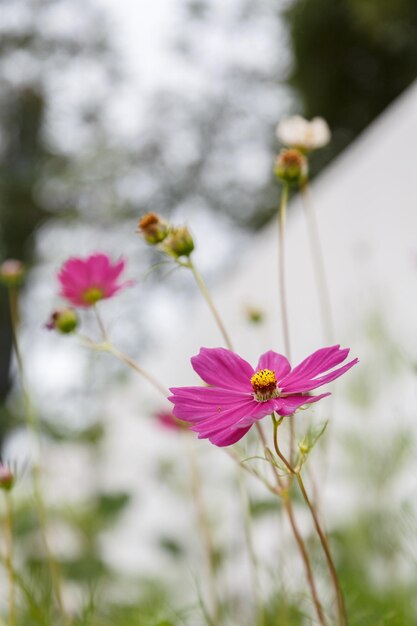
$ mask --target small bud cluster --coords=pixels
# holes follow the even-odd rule
[[[0,266],[0,282],[8,288],[21,286],[25,275],[25,268],[24,264],[20,261],[15,259],[6,259]]]
[[[194,249],[194,242],[191,234],[187,226],[174,226],[155,213],[147,213],[139,220],[138,227],[138,232],[142,235],[146,242],[159,248],[164,253],[176,259],[183,257],[189,257]]]
[[[69,334],[75,331],[78,325],[78,316],[76,312],[73,308],[65,308],[56,310],[52,313],[49,320],[46,325],[46,328],[50,330],[55,330],[62,334]]]

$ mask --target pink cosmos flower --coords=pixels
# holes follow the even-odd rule
[[[231,350],[220,348],[201,348],[200,353],[191,359],[192,367],[210,387],[182,387],[169,389],[173,395],[168,398],[174,405],[173,415],[192,424],[191,430],[198,432],[199,438],[207,438],[214,444],[221,447],[233,444],[242,438],[256,421],[274,412],[281,416],[288,416],[304,405],[316,402],[331,394],[325,393],[317,396],[309,395],[310,391],[330,382],[339,377],[357,363],[357,358],[340,367],[333,369],[347,358],[350,349],[342,349],[338,345],[317,350],[293,369],[284,356],[270,350],[261,356],[256,369]]]
[[[117,280],[125,266],[125,261],[122,259],[113,264],[109,256],[102,253],[96,253],[85,258],[73,257],[67,260],[63,265],[58,275],[58,279],[60,283],[61,287],[60,295],[69,301],[73,306],[80,307],[90,307],[100,300],[109,298],[126,286],[131,282],[118,283]]]

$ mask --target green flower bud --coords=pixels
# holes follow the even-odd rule
[[[50,330],[56,330],[62,334],[69,334],[75,331],[77,327],[79,322],[77,314],[75,310],[71,308],[65,308],[53,312],[46,326]]]
[[[171,228],[169,236],[165,239],[163,247],[166,253],[177,258],[183,256],[189,257],[194,249],[194,242],[190,232],[186,226],[176,227]]]
[[[137,230],[149,244],[154,245],[162,242],[168,236],[170,228],[168,223],[155,213],[150,212],[144,215],[139,221]]]
[[[278,156],[275,163],[274,172],[277,177],[284,182],[291,184],[302,185],[306,181],[308,174],[308,162],[306,156],[296,149],[283,149]]]
[[[23,281],[25,274],[25,268],[24,264],[20,261],[15,259],[7,259],[1,264],[0,269],[0,282],[7,287],[16,287],[21,285]]]

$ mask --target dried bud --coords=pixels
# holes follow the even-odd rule
[[[306,181],[308,174],[308,163],[307,159],[299,150],[293,149],[283,149],[278,156],[275,163],[274,172],[279,179],[290,184],[297,184],[301,185]]]
[[[0,463],[0,488],[6,491],[10,491],[13,487],[15,482],[15,476],[7,465]]]
[[[137,230],[149,244],[154,245],[162,242],[167,236],[169,232],[169,224],[158,215],[151,212],[144,215],[139,221]]]
[[[0,281],[7,287],[16,287],[20,285],[23,281],[25,273],[25,268],[24,264],[20,261],[15,259],[7,259],[1,264],[0,269]]]
[[[187,227],[183,226],[184,227],[176,227],[171,229],[169,235],[164,242],[164,249],[168,254],[177,258],[183,256],[189,257],[194,249],[194,241]]]
[[[57,310],[52,313],[50,318],[46,325],[49,330],[56,330],[62,334],[69,334],[75,331],[78,325],[78,318],[77,314],[75,310],[71,308],[66,308]]]

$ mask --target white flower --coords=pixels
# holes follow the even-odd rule
[[[292,148],[297,148],[301,150],[310,151],[323,147],[329,143],[331,136],[330,130],[327,123],[323,118],[317,117],[309,121],[298,115],[283,118],[279,123],[276,131],[278,139],[285,145]]]

